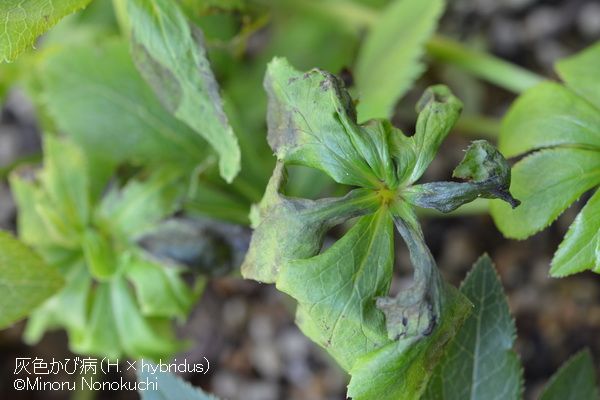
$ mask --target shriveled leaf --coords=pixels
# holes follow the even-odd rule
[[[242,267],[242,275],[246,278],[268,283],[274,283],[281,267],[289,260],[308,258],[316,255],[321,247],[324,236],[328,229],[352,217],[363,214],[374,209],[377,203],[374,195],[361,189],[356,189],[343,198],[336,198],[316,200],[296,199],[287,198],[279,193],[283,178],[284,170],[283,163],[278,163],[258,209],[259,220],[253,235],[249,249]]]
[[[390,343],[385,346],[358,359],[350,372],[352,378],[348,387],[348,396],[355,400],[409,400],[418,399],[423,393],[436,365],[442,356],[445,348],[449,342],[456,334],[458,329],[470,312],[471,305],[457,290],[444,282],[443,294],[444,302],[442,314],[437,316],[437,325],[428,336],[406,338]]]
[[[474,310],[457,333],[455,338],[449,346],[426,391],[425,399],[454,400],[470,399],[493,400],[518,399],[522,392],[522,374],[520,362],[513,348],[516,332],[514,321],[512,317],[500,282],[489,257],[485,254],[474,264],[473,268],[461,286],[460,290],[474,306]]]
[[[532,88],[519,97],[513,104],[503,120],[498,144],[501,152],[509,158],[535,149],[557,146],[576,146],[600,149],[600,110],[586,100],[567,88],[556,83],[546,82]]]
[[[0,298],[0,327],[6,327],[29,314],[34,309],[55,293],[63,286],[64,282],[60,275],[55,268],[45,264],[41,258],[25,245],[7,233],[0,231],[0,290],[3,294]]]
[[[169,111],[209,142],[220,156],[219,166],[222,177],[230,183],[240,170],[240,151],[236,137],[224,111],[217,83],[212,72],[203,47],[201,32],[192,29],[177,3],[171,0],[127,0],[127,12],[132,32],[132,53],[138,69]]]
[[[512,209],[505,203],[498,201],[492,201],[490,207],[491,213],[498,228],[508,237],[519,239],[523,239],[549,225],[572,203],[582,194],[600,183],[600,160],[599,153],[594,151],[571,148],[556,148],[536,152],[520,161],[512,168],[512,178],[511,191],[522,203],[518,208]]]
[[[103,162],[109,165],[126,161],[146,165],[167,162],[190,170],[203,159],[206,152],[206,143],[199,135],[169,114],[158,101],[152,91],[139,76],[132,63],[126,45],[120,41],[99,42],[95,47],[71,47],[58,50],[50,55],[39,71],[49,112],[62,132],[73,138],[96,163]]]
[[[450,91],[447,87],[440,85],[429,87],[423,94],[416,107],[418,115],[414,136],[407,137],[400,133],[393,136],[394,146],[394,156],[397,160],[397,174],[400,181],[411,185],[421,177],[437,153],[439,147],[458,119],[463,105]]]
[[[411,84],[424,71],[424,66],[420,60],[423,53],[425,42],[435,31],[438,19],[443,11],[444,5],[443,0],[395,0],[382,11],[382,16],[371,30],[360,50],[357,62],[355,77],[360,97],[360,101],[357,108],[359,121],[363,121],[373,118],[388,118],[392,116],[395,103],[409,88]]]
[[[0,29],[0,61],[9,62],[14,61],[18,55],[34,44],[36,38],[52,27],[64,17],[87,6],[92,0],[7,0],[0,2],[0,15],[2,15],[2,29]]]
[[[565,363],[552,377],[540,396],[540,400],[565,400],[596,399],[600,396],[597,385],[596,374],[592,358],[588,350],[580,352]]]
[[[370,187],[376,185],[377,179],[355,146],[352,139],[357,135],[356,131],[354,110],[351,100],[342,83],[334,76],[324,71],[314,69],[304,74],[296,70],[284,59],[275,58],[268,66],[264,84],[269,97],[268,120],[269,133],[268,141],[278,158],[292,164],[299,164],[322,170],[338,182],[344,184]]]
[[[166,372],[157,372],[153,374],[148,368],[137,368],[137,377],[139,382],[156,382],[158,390],[144,390],[139,392],[142,400],[218,400],[218,398],[212,395],[206,393],[200,389],[192,386],[181,378],[173,374]]]
[[[600,82],[598,79],[598,71],[597,67],[600,63],[600,43],[596,43],[583,51],[573,56],[560,60],[556,65],[556,69],[561,78],[565,81],[566,85],[586,99],[596,107],[600,113]]]
[[[442,212],[449,212],[480,197],[487,198],[498,198],[505,201],[513,208],[519,205],[519,201],[513,198],[509,191],[511,179],[510,167],[507,162],[496,149],[484,140],[473,141],[467,150],[465,156],[453,173],[454,177],[468,180],[469,182],[460,183],[456,182],[435,182],[416,185],[406,190],[406,199],[413,204],[421,207],[437,209]]]
[[[560,277],[583,271],[589,269],[600,274],[600,190],[597,190],[583,208],[571,225],[563,241],[556,252],[552,261],[552,267],[549,273],[555,277]]]
[[[290,261],[283,264],[277,282],[278,289],[289,294],[298,301],[297,316],[297,323],[305,334],[328,351],[345,370],[351,369],[356,359],[389,343],[386,332],[384,314],[375,307],[375,299],[388,293],[391,280],[393,264],[393,226],[390,216],[384,209],[375,214],[363,217],[338,241],[324,252],[314,257]]]

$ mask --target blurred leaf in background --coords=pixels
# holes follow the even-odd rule
[[[42,259],[29,248],[8,233],[0,231],[0,290],[3,294],[0,298],[0,328],[4,328],[24,317],[48,298],[60,290],[64,283],[63,279],[54,267],[46,265]]]
[[[355,77],[360,101],[357,108],[359,122],[374,118],[389,118],[393,115],[396,102],[403,96],[425,69],[420,59],[424,53],[426,40],[435,32],[438,20],[444,9],[444,0],[395,0],[381,11],[381,17],[376,20],[360,49],[356,63]]]

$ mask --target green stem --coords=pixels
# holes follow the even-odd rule
[[[429,55],[438,61],[456,66],[478,77],[498,86],[515,93],[520,93],[546,79],[528,70],[486,53],[467,48],[459,42],[439,35],[434,35],[425,46]],[[347,29],[357,32],[371,27],[376,24],[380,15],[380,11],[346,0],[284,0],[284,4],[304,11],[314,12],[331,17],[335,20],[344,24]]]
[[[458,67],[476,76],[496,85],[515,93],[520,93],[536,85],[544,80],[544,78],[525,69],[488,54],[467,48],[460,43],[451,39],[437,35],[434,35],[425,46],[429,55],[439,61],[447,63]]]
[[[456,131],[468,137],[497,139],[500,131],[500,121],[485,116],[477,115],[470,115],[461,115],[455,126]]]
[[[443,213],[434,209],[418,208],[417,212],[420,217],[433,217],[435,218],[446,217],[444,218],[469,216],[489,214],[489,201],[491,201],[487,199],[479,198],[474,201],[463,205],[457,209],[449,213]]]

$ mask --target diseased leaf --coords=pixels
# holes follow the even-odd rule
[[[106,165],[105,178],[110,177],[112,171],[109,167],[126,160],[137,164],[154,166],[158,163],[168,163],[192,170],[206,155],[206,143],[202,138],[184,124],[173,117],[162,107],[151,90],[139,76],[132,63],[125,44],[116,40],[102,42],[93,47],[71,47],[58,50],[48,57],[40,68],[40,74],[49,112],[60,130],[69,136],[85,150],[87,156],[92,158],[94,164]]]
[[[423,393],[436,365],[442,356],[448,342],[456,335],[457,331],[470,311],[471,305],[457,290],[445,282],[442,295],[445,300],[442,314],[438,318],[436,327],[429,335],[422,337],[403,338],[389,344],[358,359],[350,372],[352,376],[348,389],[348,396],[355,400],[369,400],[373,399],[390,400],[409,400],[418,399]]]
[[[469,312],[470,305],[464,296],[443,282],[434,260],[426,246],[408,194],[412,184],[423,174],[460,113],[461,103],[443,86],[428,88],[417,108],[419,115],[415,135],[408,137],[385,121],[370,121],[362,125],[357,125],[352,101],[338,79],[323,71],[313,70],[303,74],[290,67],[285,60],[275,59],[268,68],[265,84],[269,97],[269,143],[279,159],[262,201],[250,215],[255,229],[242,269],[244,277],[275,284],[298,301],[297,322],[304,333],[327,350],[352,377],[348,394],[355,399],[416,399],[422,393],[445,347]],[[338,182],[358,186],[343,197],[314,200],[291,198],[281,194],[286,165],[295,164],[319,169]],[[505,191],[509,181],[505,160],[487,144],[480,143],[471,149],[458,175],[484,181],[493,180],[499,191]],[[394,223],[408,247],[415,270],[413,285],[392,298],[387,297],[392,276]],[[327,249],[320,249],[327,230],[353,217],[358,217],[353,227]]]
[[[462,103],[451,93],[447,87],[440,85],[436,85],[427,89],[420,99],[416,107],[418,115],[414,136],[407,137],[400,133],[393,136],[394,150],[397,166],[397,174],[400,181],[412,184],[420,178],[434,158],[442,142],[446,137],[458,119],[462,108]]]
[[[268,119],[269,132],[268,137],[269,144],[279,159],[292,164],[299,164],[322,170],[339,183],[358,186],[372,187],[377,185],[377,179],[352,141],[359,135],[354,121],[355,115],[351,100],[340,81],[334,76],[324,71],[314,69],[304,74],[291,67],[285,59],[276,58],[269,63],[264,83],[269,98]]]
[[[278,289],[289,294],[298,301],[297,315],[296,320],[305,335],[326,349],[345,370],[350,370],[356,359],[389,343],[386,332],[384,314],[374,307],[376,298],[387,295],[391,282],[393,263],[393,227],[388,211],[383,209],[373,215],[362,217],[342,238],[324,252],[314,257],[290,261],[282,265],[277,282]]]
[[[0,30],[0,62],[10,62],[15,60],[17,56],[28,48],[34,45],[36,38],[52,27],[64,17],[87,6],[92,0],[7,0],[0,2],[0,11],[3,26]]]
[[[484,140],[473,141],[467,150],[464,158],[454,171],[453,176],[457,178],[467,179],[469,182],[460,183],[456,182],[437,182],[415,185],[407,190],[405,195],[408,201],[417,206],[436,209],[442,212],[449,212],[480,197],[487,198],[497,198],[504,201],[514,208],[520,204],[519,200],[514,199],[509,191],[511,179],[510,167],[507,162],[497,150]]]
[[[505,236],[518,239],[523,239],[549,225],[574,201],[582,194],[600,183],[600,159],[597,152],[572,148],[556,148],[536,152],[520,161],[513,167],[511,191],[522,203],[518,208],[512,209],[504,203],[499,201],[492,201],[490,207],[492,215],[497,226]]]
[[[600,110],[572,91],[556,83],[546,82],[531,88],[518,98],[512,105],[502,122],[498,145],[501,152],[506,156],[511,157],[536,149],[558,146],[574,146],[600,149]]]
[[[565,363],[551,378],[541,395],[539,400],[565,400],[596,399],[600,396],[598,390],[596,378],[596,372],[594,367],[592,358],[588,350],[580,352]]]
[[[597,273],[600,273],[600,190],[596,190],[594,194],[583,208],[569,228],[568,232],[556,252],[552,261],[552,267],[550,271],[551,276],[560,277],[579,272],[588,269],[592,270]]]
[[[7,233],[0,231],[0,290],[3,294],[0,298],[0,327],[4,328],[29,314],[34,309],[55,293],[63,286],[64,282],[56,269],[45,264],[41,258],[25,245]]]
[[[132,53],[138,69],[168,110],[211,144],[220,156],[219,167],[221,175],[226,181],[231,182],[240,170],[240,151],[237,140],[224,112],[218,86],[205,54],[200,31],[192,29],[176,2],[169,0],[127,0],[127,13],[132,32]]]
[[[322,199],[317,201],[302,199],[293,199],[285,197],[279,193],[282,183],[284,171],[283,163],[279,162],[267,187],[265,195],[258,208],[258,221],[244,262],[242,266],[242,274],[245,278],[267,283],[275,283],[280,269],[288,260],[308,258],[316,255],[321,248],[324,236],[330,228],[341,223],[350,218],[366,213],[376,207],[376,196],[361,189],[355,189],[343,198]]]
[[[156,382],[158,390],[139,390],[141,400],[218,400],[218,398],[212,395],[206,393],[200,389],[192,386],[181,378],[170,373],[164,372],[151,373],[148,368],[137,368],[137,377],[139,382],[145,382],[147,381],[152,383]]]
[[[449,346],[428,387],[424,399],[433,400],[460,400],[464,399],[479,400],[500,400],[520,398],[522,391],[522,374],[520,362],[513,348],[516,332],[514,321],[512,317],[500,282],[489,257],[485,254],[475,264],[461,286],[460,291],[474,306],[474,310],[457,333],[453,341]]]
[[[424,52],[424,45],[427,40],[434,32],[439,18],[444,8],[444,2],[440,0],[395,0],[382,11],[382,16],[369,33],[359,52],[355,74],[360,100],[358,107],[358,121],[363,121],[373,118],[388,118],[392,116],[394,104],[407,91],[413,81],[423,72],[424,68],[420,58]]]
[[[564,59],[557,62],[556,69],[558,73],[567,86],[574,90],[591,103],[600,111],[600,82],[598,79],[598,72],[597,67],[600,62],[600,43],[596,43],[583,51],[573,56]]]

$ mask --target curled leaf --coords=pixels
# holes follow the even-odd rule
[[[506,201],[513,209],[521,203],[511,195],[509,191],[511,177],[510,168],[507,162],[499,152],[485,140],[479,140],[474,142],[469,146],[462,161],[455,169],[453,175],[454,177],[470,180],[466,182],[435,182],[417,185],[407,189],[406,194],[407,200],[415,205],[426,208],[433,208],[443,212],[450,212],[464,204],[472,201],[479,197],[488,198],[496,198]]]
[[[328,229],[352,217],[366,213],[373,209],[376,204],[374,195],[361,189],[352,190],[346,197],[316,200],[296,199],[288,198],[278,193],[283,181],[284,167],[280,161],[277,165],[258,209],[259,217],[259,222],[253,234],[249,249],[242,267],[242,274],[245,278],[270,283],[274,283],[280,268],[287,260],[306,258],[316,255],[321,247],[324,236]]]

